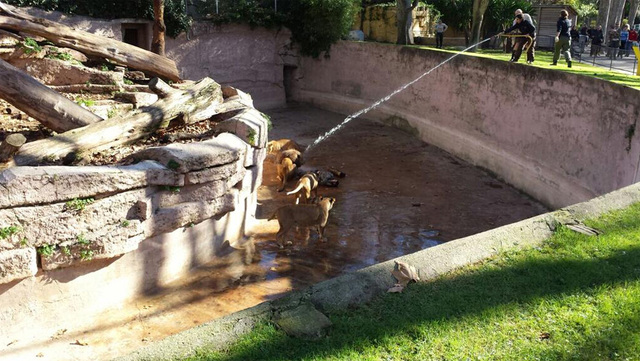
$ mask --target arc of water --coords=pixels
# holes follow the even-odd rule
[[[355,118],[370,111],[388,100],[392,97],[415,83],[454,58],[459,55],[491,39],[492,38],[487,38],[456,53],[437,65],[422,74],[415,79],[397,89],[388,95],[378,100],[370,106],[350,115],[341,123],[316,139],[306,150],[307,152],[333,134],[344,126],[350,121]]]

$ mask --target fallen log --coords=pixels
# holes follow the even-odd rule
[[[0,97],[49,128],[57,132],[63,132],[97,122],[103,119],[47,87],[12,65],[0,59]]]
[[[222,101],[222,93],[220,85],[208,77],[181,90],[175,89],[159,100],[151,105],[134,110],[122,116],[116,117],[59,134],[50,138],[27,143],[14,156],[15,165],[37,165],[44,159],[62,159],[71,153],[77,154],[76,159],[82,158],[81,154],[85,152],[94,152],[127,143],[132,143],[139,139],[149,136],[158,129],[167,126],[171,120],[181,116],[203,120],[215,114],[215,109]],[[164,84],[159,87],[165,89],[169,86]]]
[[[175,62],[165,57],[126,43],[105,37],[74,29],[66,25],[29,15],[16,8],[0,2],[0,9],[2,13],[0,17],[0,28],[17,31],[42,37],[61,47],[71,48],[92,56],[108,59],[116,63],[160,77],[175,81],[181,80]]]
[[[8,162],[11,158],[20,148],[26,141],[25,135],[20,134],[12,134],[8,136],[4,140],[0,145],[0,163],[4,163]]]

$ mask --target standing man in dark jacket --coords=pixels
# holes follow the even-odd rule
[[[533,52],[533,48],[535,39],[535,33],[536,29],[534,25],[527,20],[524,19],[523,14],[517,14],[516,17],[516,23],[511,27],[505,30],[504,33],[507,34],[517,29],[523,35],[527,35],[531,37],[531,39],[527,38],[525,42],[516,48],[512,56],[511,62],[517,62],[522,54],[523,47],[527,48],[527,63],[531,64],[534,60]]]
[[[569,68],[572,66],[571,59],[570,49],[571,43],[570,31],[571,27],[571,22],[568,18],[568,12],[565,10],[561,10],[561,15],[557,22],[557,31],[555,39],[555,46],[554,50],[553,63],[550,65],[556,65],[559,58],[561,52],[563,53],[566,60]]]
[[[602,43],[603,43],[604,39],[603,33],[601,24],[600,26],[599,24],[596,30],[595,28],[591,33],[591,46],[590,55],[593,57],[598,55],[600,51]]]

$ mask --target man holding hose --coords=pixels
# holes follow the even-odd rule
[[[522,54],[523,47],[527,47],[527,63],[530,64],[534,61],[534,51],[533,51],[535,39],[536,33],[535,35],[536,30],[535,26],[528,20],[524,19],[523,14],[517,14],[514,25],[504,31],[504,34],[508,34],[513,31],[517,29],[523,36],[527,35],[532,39],[526,38],[525,42],[516,42],[516,44],[521,43],[514,50],[510,62],[517,62]]]

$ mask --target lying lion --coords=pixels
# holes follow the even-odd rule
[[[292,242],[286,242],[286,236],[290,229],[295,226],[307,228],[311,227],[315,227],[321,241],[323,238],[323,233],[328,220],[329,212],[332,208],[335,202],[335,198],[319,196],[316,204],[297,204],[287,205],[279,208],[269,219],[270,220],[277,218],[280,228],[276,235],[276,241],[280,248],[284,248],[285,243],[290,244]]]
[[[329,187],[337,187],[339,184],[339,180],[336,178],[344,178],[346,174],[334,168],[330,168],[322,169],[304,166],[302,167],[298,167],[294,169],[294,173],[291,178],[303,177],[306,174],[311,173],[315,173],[317,177],[319,185]]]

